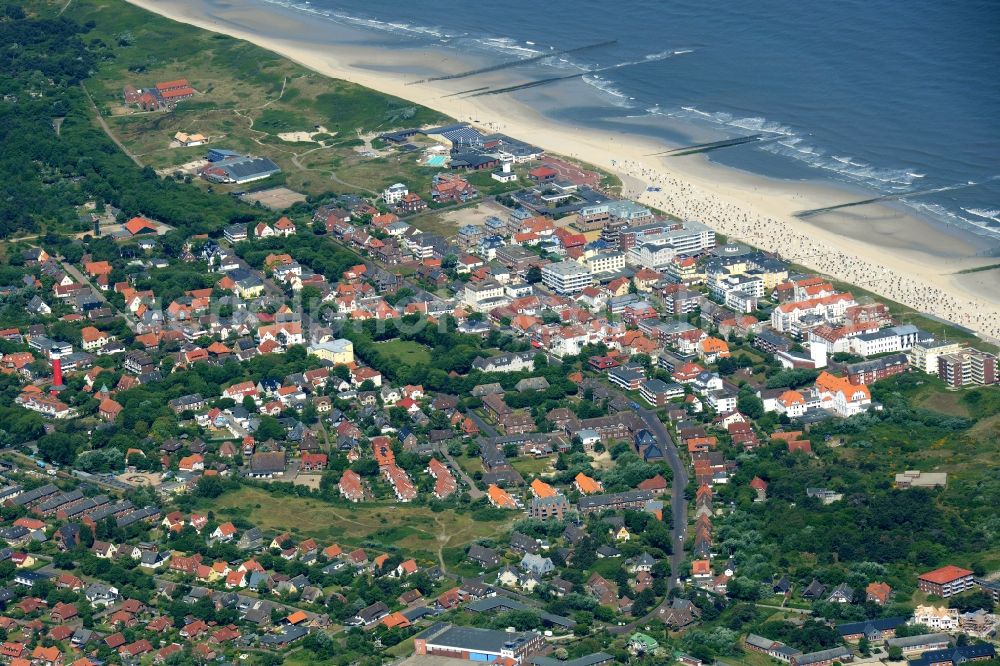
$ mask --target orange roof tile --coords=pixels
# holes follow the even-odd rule
[[[517,508],[516,501],[504,490],[495,485],[491,484],[488,489],[488,495],[492,503],[499,508],[508,508],[512,509]]]
[[[948,565],[923,574],[918,577],[921,580],[936,584],[942,585],[973,574],[975,572],[952,565]]]
[[[603,486],[597,481],[581,472],[577,474],[574,480],[582,494],[589,494],[603,491]]]
[[[556,495],[557,491],[550,485],[536,478],[530,485],[531,490],[536,497],[541,498],[550,497]]]

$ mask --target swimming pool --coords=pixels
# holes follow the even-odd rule
[[[426,166],[439,167],[446,165],[447,157],[443,155],[433,155],[428,157],[426,161]]]

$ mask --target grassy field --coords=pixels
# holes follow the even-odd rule
[[[969,410],[961,401],[961,393],[955,392],[933,391],[928,391],[926,394],[921,396],[914,401],[915,406],[943,413],[952,416],[957,416],[966,417],[970,416]]]
[[[738,657],[721,657],[718,659],[719,663],[735,666],[772,666],[775,662],[766,655],[751,651],[747,651]]]
[[[417,342],[397,339],[379,343],[378,348],[381,353],[391,357],[401,364],[409,366],[415,366],[429,364],[431,361],[431,355],[429,349],[425,346]]]
[[[458,463],[467,474],[472,475],[476,472],[483,472],[482,462],[479,457],[470,457],[464,454],[463,455],[454,457]]]
[[[424,232],[435,234],[447,238],[454,237],[457,231],[454,225],[449,222],[445,216],[445,212],[431,212],[420,215],[404,220],[409,224]]]
[[[204,157],[205,147],[169,148],[169,142],[177,131],[209,135],[210,145],[271,157],[285,170],[281,177],[291,188],[311,193],[352,190],[331,176],[344,170],[343,181],[374,191],[399,179],[401,170],[421,179],[419,191],[428,189],[431,170],[416,167],[413,156],[405,156],[399,164],[391,149],[375,160],[355,150],[365,145],[359,135],[370,135],[400,127],[437,123],[447,119],[440,113],[351,83],[330,79],[249,43],[176,23],[117,0],[79,0],[67,5],[66,14],[81,23],[94,22],[90,36],[114,47],[114,58],[104,62],[86,86],[114,132],[143,163],[158,169],[167,169]],[[122,91],[125,84],[144,89],[160,81],[187,78],[198,93],[194,98],[181,101],[174,111],[144,113],[123,106]],[[320,125],[326,130],[318,141],[284,141],[277,134],[287,132],[316,132]]]
[[[399,548],[412,555],[437,561],[439,548],[460,546],[479,538],[498,535],[509,530],[512,522],[505,521],[495,522],[477,521],[470,516],[449,511],[434,513],[428,507],[393,503],[374,503],[340,507],[315,499],[277,496],[256,488],[241,488],[212,501],[211,508],[221,516],[243,516],[262,529],[277,532],[288,531],[300,538],[314,537],[322,544],[334,543],[355,545],[370,544]]]
[[[888,481],[899,471],[911,469],[948,473],[947,487],[938,491],[938,504],[944,511],[973,524],[987,524],[995,514],[995,507],[1000,498],[1000,486],[997,482],[996,471],[997,444],[1000,440],[1000,410],[992,399],[996,389],[978,389],[974,391],[946,391],[940,381],[932,377],[920,376],[918,381],[899,384],[893,391],[904,397],[912,406],[937,412],[942,420],[952,417],[974,417],[978,420],[972,428],[958,432],[936,428],[932,422],[918,429],[907,423],[881,422],[848,440],[862,440],[867,443],[862,447],[847,446],[835,449],[836,457]],[[989,572],[1000,568],[1000,548],[993,546],[975,552],[955,554],[954,563],[960,566],[980,565]],[[978,405],[970,401],[971,396],[981,396]]]
[[[517,457],[510,461],[512,466],[524,476],[538,476],[552,471],[552,458],[546,457],[537,458],[529,457]]]

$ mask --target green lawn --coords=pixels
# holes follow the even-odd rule
[[[430,350],[425,346],[417,342],[397,339],[384,342],[378,344],[378,348],[381,353],[389,356],[400,364],[410,366],[425,365],[431,363],[431,357]]]
[[[482,462],[479,457],[470,457],[464,454],[463,455],[454,457],[458,463],[470,476],[477,472],[483,472]]]
[[[226,494],[211,502],[210,508],[221,516],[242,516],[264,530],[275,532],[289,531],[300,538],[313,537],[323,544],[333,543],[358,545],[367,541],[400,548],[411,554],[420,554],[436,560],[438,547],[460,546],[479,538],[498,535],[509,530],[512,521],[489,522],[476,520],[470,516],[449,511],[435,513],[425,506],[385,502],[340,506],[313,499],[273,495],[262,489],[246,487]]]
[[[534,458],[532,457],[517,457],[510,461],[512,466],[524,476],[537,476],[545,474],[552,471],[551,463],[553,458],[547,457]]]
[[[751,651],[747,651],[738,657],[719,657],[718,661],[722,664],[736,666],[770,666],[777,663],[766,655]]]

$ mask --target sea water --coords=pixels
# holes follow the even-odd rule
[[[575,104],[571,98],[543,112],[568,123],[663,135],[677,145],[695,137],[704,142],[758,133],[777,140],[712,152],[713,161],[773,177],[843,182],[876,194],[896,194],[988,179],[1000,173],[1000,45],[995,33],[1000,23],[1000,3],[970,1],[945,3],[934,0],[766,0],[711,3],[698,0],[582,0],[542,3],[518,1],[499,3],[438,0],[429,3],[394,0],[313,0],[309,3],[270,0],[381,35],[387,44],[416,44],[476,54],[501,62],[613,39],[616,45],[555,57],[516,73],[528,80],[633,62],[643,63],[581,78],[600,93],[599,103]],[[937,220],[980,234],[985,248],[1000,240],[1000,179],[976,187],[904,200],[904,204]],[[691,49],[684,57],[662,57],[670,51]]]

